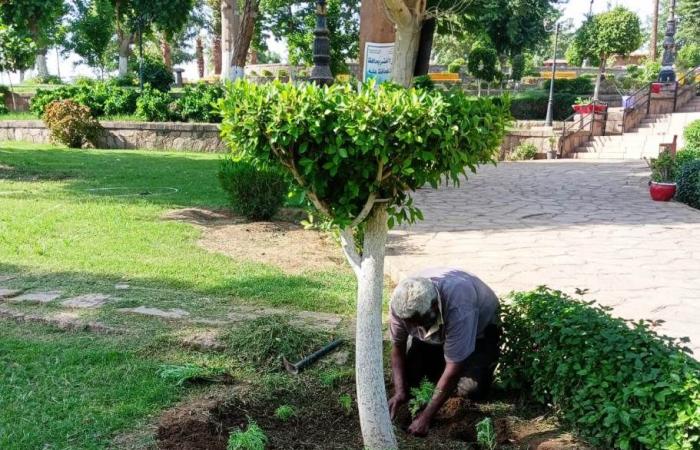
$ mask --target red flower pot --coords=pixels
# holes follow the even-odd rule
[[[657,94],[661,92],[662,84],[663,83],[652,83],[651,86],[651,93]]]
[[[593,104],[577,104],[579,105],[574,105],[572,106],[575,112],[583,115],[591,113],[593,110]]]
[[[671,200],[674,196],[676,192],[676,183],[670,183],[650,182],[650,192],[651,198],[655,201],[667,201]]]
[[[596,104],[594,105],[593,106],[593,110],[597,113],[601,113],[606,111],[607,109],[607,105],[601,104]]]

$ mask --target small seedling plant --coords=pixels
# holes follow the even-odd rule
[[[409,403],[409,409],[413,418],[415,418],[418,414],[431,400],[435,391],[435,385],[426,379],[423,379],[417,388],[412,388],[410,392],[412,397]]]
[[[246,431],[234,431],[229,437],[227,448],[227,450],[264,450],[268,439],[262,429],[253,421],[249,419],[249,423]]]
[[[185,365],[161,365],[158,370],[158,373],[162,379],[173,382],[177,385],[181,386],[188,382],[207,381],[215,381],[226,375],[227,371],[222,368],[212,368],[204,367],[193,364],[187,364]]]
[[[275,414],[276,417],[283,422],[286,422],[293,417],[296,416],[296,412],[294,408],[290,405],[281,405],[276,409]]]
[[[480,448],[487,450],[496,450],[496,435],[494,430],[493,423],[491,419],[487,417],[481,421],[476,424],[477,438],[477,442]]]
[[[352,404],[352,399],[350,395],[346,393],[342,393],[344,394],[339,395],[338,400],[339,403],[345,413],[345,414],[349,416],[352,412],[353,409]]]

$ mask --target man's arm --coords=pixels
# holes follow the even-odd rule
[[[464,363],[453,363],[447,362],[445,369],[436,387],[435,392],[429,404],[416,418],[408,429],[409,433],[419,436],[423,436],[427,434],[433,417],[450,397],[453,392],[456,388],[459,382],[460,376],[463,372]]]
[[[406,362],[406,342],[401,343],[395,343],[392,345],[391,360],[394,388],[394,395],[389,401],[389,406],[391,418],[394,419],[400,406],[401,406],[408,401],[408,391],[407,389],[405,368]]]

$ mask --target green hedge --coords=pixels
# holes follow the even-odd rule
[[[590,78],[581,77],[573,79],[555,79],[554,88],[555,93],[565,93],[581,95],[592,95],[594,88],[593,82]],[[544,89],[548,91],[550,88],[551,80],[546,80],[544,84]]]
[[[677,188],[676,199],[695,208],[700,209],[700,159],[696,159],[685,163],[680,169],[677,176]]]
[[[514,118],[518,120],[545,120],[549,97],[548,92],[540,91],[529,91],[514,96],[511,100],[511,112]],[[554,120],[564,120],[573,113],[572,105],[576,102],[577,95],[566,93],[554,94],[554,105],[553,116]]]
[[[651,330],[648,322],[630,322],[611,317],[607,308],[574,299],[559,292],[543,287],[534,291],[513,294],[503,306],[504,344],[500,373],[502,381],[508,386],[528,391],[539,401],[553,405],[562,421],[596,448],[691,450],[700,447],[700,366],[677,341],[658,335]]]
[[[685,146],[686,149],[692,149],[700,151],[700,120],[695,120],[688,125],[684,130]]]

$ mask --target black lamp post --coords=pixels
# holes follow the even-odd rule
[[[316,27],[314,31],[313,58],[314,65],[312,71],[310,80],[319,85],[329,85],[333,83],[334,78],[330,68],[330,33],[327,27],[327,22],[326,17],[327,13],[326,0],[317,0],[317,10]]]
[[[557,22],[556,26],[554,46],[554,52],[552,68],[552,74],[550,82],[550,88],[548,104],[547,112],[546,117],[546,126],[552,126],[553,122],[554,91],[554,87],[556,74],[557,56],[558,46],[558,38],[561,26],[561,24]]]
[[[675,12],[676,0],[671,0],[669,19],[668,20],[663,44],[664,50],[662,61],[662,68],[659,75],[659,82],[668,83],[672,83],[676,81],[676,75],[673,67],[675,60],[675,41],[676,25]]]

